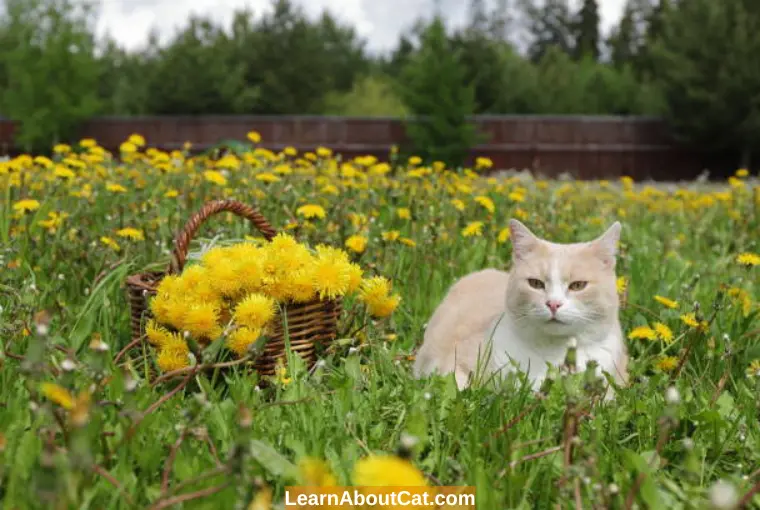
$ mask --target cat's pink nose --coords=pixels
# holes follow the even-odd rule
[[[562,302],[555,300],[547,300],[546,305],[551,311],[553,315],[556,314],[557,310],[564,304]]]

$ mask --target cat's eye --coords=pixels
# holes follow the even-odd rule
[[[544,283],[540,280],[534,278],[530,278],[529,277],[528,282],[531,287],[535,289],[544,289],[545,287]]]
[[[574,291],[578,291],[582,290],[586,287],[588,282],[584,281],[573,281],[569,286],[569,290]]]

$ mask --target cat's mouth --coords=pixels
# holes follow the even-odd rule
[[[564,324],[566,323],[562,321],[555,317],[553,317],[548,320],[549,323]]]

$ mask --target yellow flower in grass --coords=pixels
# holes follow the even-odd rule
[[[671,329],[666,325],[660,322],[654,323],[654,330],[656,333],[657,337],[666,343],[672,343],[673,339],[673,333]]]
[[[304,457],[298,461],[298,469],[301,483],[305,486],[310,487],[329,487],[336,486],[337,482],[336,478],[331,471],[328,465],[322,460],[310,457]]]
[[[407,460],[391,455],[372,455],[359,460],[355,465],[352,478],[354,485],[359,486],[428,486],[425,476]]]
[[[296,303],[303,303],[311,301],[316,297],[316,290],[314,284],[314,267],[305,267],[288,275],[285,293],[287,297]]]
[[[459,211],[464,211],[465,207],[466,207],[464,202],[462,200],[458,199],[455,199],[451,200],[451,203],[454,207],[456,209]]]
[[[144,235],[141,230],[130,227],[126,227],[115,232],[120,237],[127,238],[131,240],[138,241],[144,240]]]
[[[736,260],[738,263],[747,267],[756,266],[760,265],[760,255],[752,253],[744,253],[737,255]]]
[[[506,241],[510,239],[511,233],[508,227],[504,227],[499,233],[497,239],[498,243],[502,244],[507,242]]]
[[[249,131],[246,136],[248,140],[255,144],[257,144],[261,142],[261,135],[256,131]]]
[[[277,312],[276,302],[270,297],[264,294],[252,293],[247,296],[237,304],[234,310],[233,319],[238,325],[246,327],[252,330],[260,330],[266,326],[275,316]]]
[[[648,326],[640,326],[635,328],[629,333],[628,338],[631,339],[636,339],[657,340],[657,334],[655,330]]]
[[[668,308],[673,309],[674,309],[678,308],[679,304],[678,302],[670,299],[666,297],[655,295],[654,298],[657,302]]]
[[[59,164],[54,166],[53,175],[56,177],[63,179],[73,179],[76,175],[72,170],[62,165]]]
[[[475,165],[476,169],[489,169],[493,167],[493,161],[490,159],[486,157],[477,157],[476,160]]]
[[[408,164],[411,166],[416,166],[421,164],[422,162],[422,158],[418,156],[411,156],[408,160]]]
[[[13,210],[21,213],[25,213],[34,211],[40,208],[40,202],[34,199],[23,199],[14,203]]]
[[[488,212],[493,213],[495,212],[495,206],[493,201],[489,197],[485,196],[477,196],[474,200],[480,205],[485,208]]]
[[[465,237],[482,236],[482,232],[484,223],[480,221],[476,221],[468,223],[461,233],[464,238]]]
[[[415,247],[418,245],[417,244],[413,239],[403,237],[399,239],[399,242],[407,246],[411,247]]]
[[[255,179],[262,182],[269,183],[280,182],[281,178],[269,172],[264,172],[256,175]]]
[[[119,184],[115,183],[107,183],[106,186],[107,191],[115,193],[124,193],[128,191],[125,187]]]
[[[164,198],[174,198],[178,196],[179,194],[178,190],[172,188],[172,189],[167,190],[164,194]]]
[[[255,343],[261,336],[261,330],[244,327],[238,328],[231,332],[226,341],[227,347],[240,357],[244,356],[251,345]]]
[[[655,364],[655,368],[663,372],[670,372],[674,370],[678,366],[679,358],[672,356],[661,356]]]
[[[628,285],[627,279],[623,276],[617,277],[616,284],[617,293],[622,295],[626,290]]]
[[[74,398],[68,390],[57,384],[53,383],[43,383],[40,388],[43,395],[49,400],[66,409],[72,409],[74,406]]]
[[[398,208],[396,212],[398,217],[401,219],[403,219],[407,220],[411,218],[411,213],[409,208],[403,207],[405,208]]]
[[[681,321],[691,328],[706,331],[708,326],[707,322],[703,320],[701,322],[696,319],[695,313],[687,313],[689,314],[684,314],[680,316]]]
[[[751,362],[746,371],[747,377],[755,377],[760,378],[760,359],[756,359]]]
[[[345,241],[344,245],[349,249],[357,253],[363,253],[366,248],[368,240],[366,237],[359,235],[352,235]]]
[[[304,217],[308,219],[316,218],[323,219],[326,217],[326,213],[323,207],[319,205],[313,204],[309,204],[299,207],[296,211],[297,214]]]
[[[359,290],[359,299],[366,304],[371,315],[380,318],[389,316],[395,311],[401,300],[400,296],[396,295],[391,295],[391,283],[387,278],[380,276],[375,276],[364,280]]]
[[[227,184],[227,180],[225,176],[221,172],[213,170],[208,170],[203,173],[205,180],[212,183],[220,186],[224,186]]]
[[[400,232],[396,230],[391,230],[393,231],[382,232],[381,236],[384,241],[394,241],[398,240],[400,236]]]

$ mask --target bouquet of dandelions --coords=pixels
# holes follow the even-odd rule
[[[146,338],[157,350],[157,365],[163,373],[191,366],[191,346],[193,342],[203,347],[224,336],[224,345],[239,358],[245,356],[251,346],[270,331],[282,305],[337,299],[356,294],[372,317],[383,318],[391,315],[400,302],[400,296],[391,293],[391,282],[383,276],[365,277],[362,268],[351,261],[347,253],[334,247],[319,245],[313,250],[307,245],[298,242],[288,234],[280,233],[269,242],[259,245],[249,242],[241,242],[227,246],[216,246],[201,255],[198,263],[187,266],[181,274],[164,276],[149,304],[152,315],[146,326]]]

